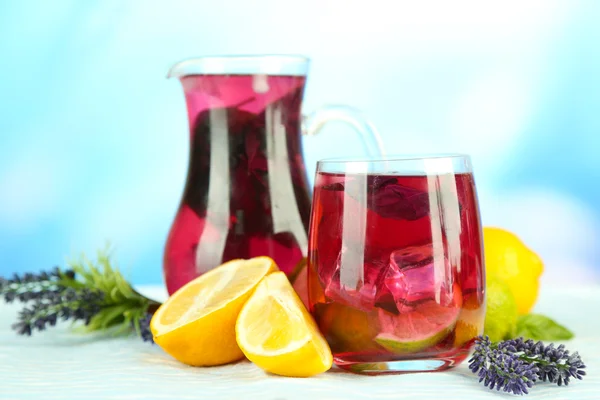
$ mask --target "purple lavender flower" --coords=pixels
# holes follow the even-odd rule
[[[538,369],[535,365],[523,361],[519,359],[518,355],[503,352],[493,348],[493,345],[487,336],[484,338],[479,337],[476,341],[476,349],[470,361],[469,368],[474,373],[478,373],[479,378],[479,382],[483,382],[486,387],[500,391],[508,392],[519,395],[528,394],[528,389],[532,387],[538,378]]]
[[[60,292],[68,287],[64,285],[64,281],[73,281],[75,278],[75,273],[71,270],[62,271],[56,266],[50,273],[43,271],[40,274],[26,273],[22,275],[14,274],[11,279],[0,278],[0,296],[3,296],[6,302],[10,303],[16,300],[22,303],[50,298],[55,295],[56,292]]]
[[[520,354],[520,358],[531,362],[535,362],[540,370],[540,379],[545,382],[547,381],[558,384],[560,386],[569,384],[571,378],[575,378],[580,380],[587,374],[584,370],[586,367],[577,351],[572,354],[562,344],[555,348],[553,343],[546,346],[540,341],[536,342],[532,340],[523,340],[523,338],[519,338],[498,343],[498,349]]]
[[[553,343],[546,346],[541,342],[526,341],[521,338],[494,343],[487,337],[480,337],[476,341],[475,350],[469,362],[469,367],[472,372],[478,374],[480,382],[491,389],[495,388],[518,395],[527,394],[529,389],[538,381],[548,381],[560,385],[568,385],[570,378],[582,379],[585,374],[585,365],[577,352],[572,354],[562,345],[555,348]]]
[[[152,317],[152,315],[146,312],[145,316],[138,321],[139,323],[140,335],[143,341],[147,342],[154,343],[153,339],[153,335],[150,329],[150,324]]]
[[[89,320],[100,310],[104,296],[103,292],[84,289],[77,291],[71,288],[67,288],[61,293],[55,293],[45,298],[37,298],[31,306],[25,307],[18,313],[17,322],[11,326],[18,334],[30,336],[34,330],[43,331],[48,326],[54,326],[60,314],[64,320],[70,319],[73,320],[82,320],[89,323]]]

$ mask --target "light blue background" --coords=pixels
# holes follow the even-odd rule
[[[187,166],[187,124],[184,100],[178,82],[164,79],[170,64],[191,56],[234,53],[302,53],[313,59],[305,100],[307,112],[327,103],[348,103],[364,111],[381,132],[387,148],[392,153],[452,151],[469,152],[473,157],[484,223],[503,226],[518,233],[546,262],[545,280],[565,282],[600,281],[600,234],[600,1],[407,2],[379,0],[231,1],[39,1],[0,2],[0,274],[48,268],[81,251],[92,252],[110,239],[122,270],[137,283],[160,283],[163,245],[181,195]],[[332,125],[321,136],[305,139],[305,154],[312,175],[316,159],[360,152],[360,143],[345,126]]]

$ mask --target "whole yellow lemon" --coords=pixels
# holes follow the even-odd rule
[[[483,227],[485,263],[487,276],[495,276],[505,282],[512,291],[520,315],[529,313],[537,300],[539,289],[539,280],[544,268],[543,263],[539,256],[525,245],[516,235],[501,228],[489,227]]]

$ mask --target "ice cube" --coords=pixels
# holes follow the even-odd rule
[[[342,253],[339,254],[333,274],[328,277],[322,277],[325,284],[325,288],[324,293],[330,300],[344,304],[359,310],[368,311],[372,310],[381,294],[380,291],[385,288],[383,281],[387,272],[387,266],[385,262],[377,260],[371,260],[365,261],[362,255],[353,254],[351,257],[344,257],[344,263],[342,263]],[[345,249],[341,252],[348,252],[352,250]],[[343,268],[347,270],[342,274]]]
[[[410,247],[394,251],[390,255],[389,265],[383,282],[391,295],[399,313],[411,312],[420,304],[426,301],[431,300],[442,306],[449,306],[454,300],[453,286],[454,280],[451,266],[444,254],[434,254],[432,245]]]

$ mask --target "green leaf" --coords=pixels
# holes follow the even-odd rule
[[[98,322],[103,330],[104,329],[123,322],[124,318],[124,314],[129,308],[129,304],[119,304],[114,306],[103,308],[94,318],[98,317]]]
[[[75,289],[77,290],[82,289],[87,287],[84,283],[75,279],[63,278],[61,278],[58,282],[59,285],[62,286]]]
[[[516,336],[522,336],[525,338],[536,340],[550,341],[555,340],[567,340],[571,339],[575,336],[572,331],[548,317],[540,314],[528,314],[519,317],[517,323],[516,332]]]
[[[104,316],[102,313],[98,313],[92,317],[88,325],[81,327],[81,331],[88,332],[101,330],[104,322]]]
[[[90,273],[86,270],[81,261],[75,260],[70,260],[68,263],[69,267],[77,274],[75,275],[79,275],[84,279],[85,283],[88,283],[92,281],[92,277]]]
[[[113,287],[110,293],[110,297],[113,303],[119,303],[125,301],[126,299],[119,290],[117,286]]]
[[[133,290],[129,284],[125,280],[119,271],[115,271],[114,275],[115,283],[116,286],[124,297],[129,299],[133,299],[138,297]]]
[[[111,332],[113,336],[123,336],[132,334],[134,331],[131,326],[131,321],[123,321],[122,323],[111,328]]]
[[[112,278],[112,274],[114,273],[113,269],[111,266],[110,260],[108,254],[102,251],[100,251],[99,250],[97,259],[99,264],[102,266],[104,279],[108,280]]]
[[[93,281],[92,284],[99,289],[107,293],[111,292],[110,291],[105,282],[104,275],[100,271],[98,267],[92,262],[86,258],[85,260],[87,265],[88,270],[92,276]]]
[[[142,309],[132,309],[134,310],[129,310],[125,313],[126,317],[129,321],[133,323],[135,331],[138,336],[141,336],[141,330],[139,322],[146,310]]]

